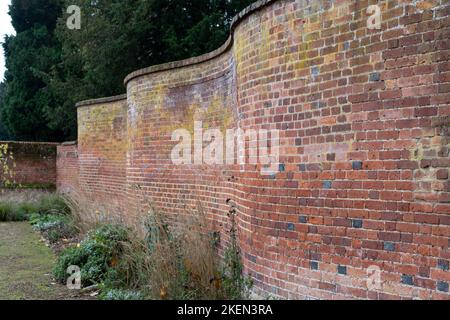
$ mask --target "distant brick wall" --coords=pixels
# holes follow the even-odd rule
[[[450,65],[449,61],[450,5],[447,1],[377,1],[382,13],[381,30],[368,30],[367,25],[369,1],[308,1],[280,0],[259,2],[239,15],[233,25],[232,35],[226,44],[214,52],[200,57],[141,70],[127,76],[127,97],[109,98],[81,103],[78,109],[79,137],[79,189],[97,201],[116,202],[129,222],[140,222],[142,218],[142,194],[166,214],[174,217],[194,209],[200,204],[226,244],[229,203],[235,203],[245,270],[253,276],[256,294],[294,299],[311,298],[329,299],[348,298],[377,299],[400,298],[422,298],[449,299],[450,185],[448,177],[450,165]],[[173,165],[170,155],[176,142],[170,140],[172,132],[180,127],[192,131],[194,120],[202,120],[205,128],[279,128],[281,141],[279,172],[271,176],[261,176],[261,165]],[[377,267],[381,270],[381,287],[368,286],[368,278]]]
[[[56,185],[56,152],[57,144],[53,143],[21,142],[0,142],[2,153],[1,160],[2,158],[1,178],[2,186],[29,187],[35,187],[39,188],[43,187],[48,188]]]

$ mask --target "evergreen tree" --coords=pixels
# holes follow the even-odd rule
[[[0,141],[7,141],[11,139],[11,138],[7,130],[4,125],[4,123],[1,118],[1,113],[0,115]],[[0,83],[0,110],[2,109],[4,97],[5,88],[5,84],[4,83]]]
[[[61,10],[60,0],[13,0],[9,12],[12,18],[12,23],[16,31],[16,36],[6,36],[3,44],[5,55],[7,71],[5,75],[5,89],[1,112],[1,117],[3,124],[11,135],[20,140],[43,140],[58,141],[64,137],[61,128],[52,127],[49,123],[49,115],[55,107],[55,100],[52,93],[46,84],[46,78],[54,65],[58,63],[60,55],[60,47],[54,36],[56,22]]]
[[[13,0],[9,11],[17,35],[6,37],[4,44],[7,70],[5,77],[5,89],[0,116],[4,126],[16,139],[61,141],[76,138],[76,114],[75,103],[80,100],[115,95],[125,92],[123,81],[126,75],[135,70],[153,65],[192,57],[214,50],[224,43],[228,36],[231,20],[236,14],[254,0],[57,0]],[[65,9],[72,5],[78,5],[81,10],[81,29],[70,30],[66,24],[68,16]]]

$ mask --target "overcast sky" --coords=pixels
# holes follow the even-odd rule
[[[8,7],[11,1],[12,0],[0,0],[0,40],[2,43],[4,39],[4,35],[9,34],[15,34],[14,30],[11,24],[11,20],[9,15],[8,14]],[[0,79],[3,80],[3,78],[5,70],[5,64],[4,57],[3,48],[1,45],[0,54]]]

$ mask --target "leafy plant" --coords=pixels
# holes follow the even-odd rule
[[[35,229],[39,231],[52,243],[54,243],[61,239],[66,238],[70,238],[76,234],[76,229],[73,222],[69,216],[59,215],[50,215],[32,214],[29,219],[30,223]]]
[[[87,237],[79,246],[69,248],[63,251],[59,257],[54,270],[55,279],[63,283],[67,280],[67,268],[72,265],[80,267],[81,271],[81,277],[83,286],[87,286],[102,283],[114,269],[121,254],[121,243],[128,241],[128,230],[118,225],[105,225],[90,232]]]

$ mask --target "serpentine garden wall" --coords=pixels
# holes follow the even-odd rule
[[[450,191],[449,173],[450,123],[450,3],[446,0],[422,1],[277,0],[257,2],[235,17],[229,40],[214,52],[199,57],[152,67],[134,72],[125,79],[126,95],[81,102],[77,105],[79,132],[77,144],[66,144],[58,147],[58,186],[61,191],[81,194],[94,203],[116,207],[120,220],[138,226],[145,217],[145,200],[174,221],[181,215],[201,209],[212,223],[210,227],[226,246],[230,210],[236,210],[239,238],[245,269],[254,279],[254,290],[257,295],[293,299],[331,299],[346,298],[369,299],[410,298],[449,299]],[[245,162],[214,164],[194,161],[183,164],[174,164],[172,152],[179,141],[172,139],[173,133],[180,129],[192,134],[196,123],[201,123],[204,131],[214,127],[224,134],[227,129],[277,130],[279,134],[279,157],[273,174],[262,174],[263,165],[249,161],[256,145],[250,139],[244,146]],[[370,5],[377,5],[381,13],[381,29],[368,28],[368,21],[375,9]],[[200,146],[209,144],[200,140]]]

